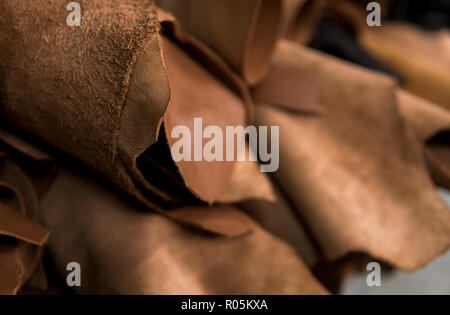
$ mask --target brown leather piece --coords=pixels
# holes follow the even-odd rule
[[[182,161],[177,163],[178,168],[187,186],[203,200],[212,203],[224,192],[228,185],[235,163],[224,161],[220,162],[194,161],[194,139],[195,135],[194,124],[194,118],[202,118],[203,129],[211,125],[221,127],[224,136],[226,132],[226,126],[245,126],[245,107],[238,97],[224,86],[215,78],[168,39],[163,38],[164,60],[167,70],[171,87],[171,100],[164,119],[168,143],[172,147],[177,140],[171,137],[173,128],[180,126],[187,126],[191,132],[191,155],[192,161]],[[223,152],[226,152],[226,143],[224,138],[223,145]],[[203,140],[202,152],[207,140]],[[204,130],[200,130],[202,137]]]
[[[31,3],[22,0],[16,1],[7,0],[0,3],[0,12],[3,17],[0,23],[1,52],[0,71],[4,85],[1,92],[3,105],[0,110],[2,117],[33,135],[83,161],[138,198],[144,199],[137,187],[141,185],[152,188],[148,182],[143,180],[135,166],[135,157],[153,142],[169,97],[167,77],[164,70],[158,36],[159,25],[152,1],[115,0],[106,2],[97,0],[79,2],[83,9],[83,22],[80,27],[70,28],[60,16],[66,10],[67,2],[58,0],[54,3]],[[166,199],[171,198],[156,188],[151,191]],[[124,16],[117,20],[115,16]]]
[[[448,109],[450,105],[450,75],[448,70],[450,66],[450,34],[448,30],[443,30],[436,32],[424,31],[413,25],[395,21],[384,21],[382,27],[369,27],[365,20],[366,14],[363,5],[355,5],[348,1],[328,1],[326,7],[327,14],[331,14],[345,22],[353,28],[361,44],[365,48],[375,57],[386,64],[402,77],[405,89]]]
[[[283,26],[283,34],[285,38],[301,44],[306,44],[311,40],[317,25],[323,13],[324,8],[327,1],[325,0],[282,0],[283,4],[283,20],[284,18]]]
[[[34,160],[39,161],[50,161],[52,160],[51,156],[35,147],[31,145],[16,135],[4,129],[0,129],[0,141],[1,141],[28,157]]]
[[[161,9],[157,8],[158,21],[160,21],[163,34],[179,44],[187,54],[188,54],[193,58],[207,70],[214,74],[215,78],[220,80],[224,85],[240,97],[245,104],[247,111],[247,121],[251,121],[253,117],[253,103],[246,83],[242,77],[236,72],[231,67],[220,55],[204,43],[184,30],[180,24],[173,15]]]
[[[218,53],[237,71],[243,76],[246,81],[252,85],[258,83],[267,72],[276,42],[281,34],[281,0],[249,0],[245,1],[233,0],[218,0],[214,1],[204,0],[187,0],[183,1],[171,0],[158,0],[156,5],[173,14],[185,30],[206,44]]]
[[[297,112],[312,114],[325,114],[325,109],[319,103],[319,88],[317,80],[313,73],[304,71],[291,65],[286,65],[277,60],[273,65],[270,72],[264,80],[258,86],[254,88],[252,92],[255,103],[262,103],[276,105]]]
[[[163,41],[168,43],[165,47],[165,63],[171,77],[172,95],[171,103],[165,117],[166,135],[170,135],[171,126],[185,125],[190,126],[196,117],[207,117],[206,121],[217,126],[236,125],[245,126],[247,121],[251,121],[253,114],[253,105],[248,89],[243,81],[224,61],[220,56],[191,35],[185,32],[173,16],[162,10],[158,10],[158,18],[162,24],[163,34],[171,38]],[[257,168],[256,163],[252,162],[238,162],[191,163],[176,163],[181,172],[184,182],[200,199],[210,202],[240,201],[245,199],[258,197],[267,199],[271,198],[270,184]],[[202,79],[207,81],[209,86],[213,83],[214,89],[200,89],[201,85],[192,84],[193,73],[201,74]],[[187,62],[197,70],[188,75],[182,70],[184,66],[178,64]],[[186,101],[195,94],[198,100],[204,100],[200,102],[189,101],[188,107],[178,100]],[[228,97],[215,97],[211,91],[221,91]],[[254,185],[254,178],[260,178],[259,185]],[[169,138],[169,146],[173,145],[173,140]],[[210,174],[220,174],[214,177]],[[171,76],[170,69],[174,69]],[[242,104],[239,109],[238,103]],[[240,96],[240,100],[235,97]]]
[[[316,73],[320,86],[320,103],[328,110],[326,115],[312,117],[289,113],[273,106],[257,106],[258,123],[262,125],[280,125],[280,169],[275,175],[276,181],[289,197],[313,233],[328,259],[333,260],[352,252],[364,252],[406,270],[415,270],[449,249],[450,243],[450,212],[438,195],[428,176],[420,144],[414,136],[413,132],[400,115],[396,95],[396,85],[391,79],[288,42],[282,42],[275,58]]]
[[[8,244],[1,241],[0,242],[0,295],[9,295],[16,294],[19,288],[21,281],[21,273],[20,264],[18,260],[18,252],[16,244]]]
[[[49,235],[48,230],[37,224],[23,215],[12,209],[0,203],[0,235],[8,236],[36,245],[42,246],[46,241]]]
[[[405,89],[444,107],[450,111],[450,70],[450,35],[448,31],[444,30],[438,33],[427,33],[409,25],[398,23],[384,23],[383,27],[377,29],[370,32],[365,32],[360,35],[362,44],[375,56],[387,64],[395,71],[400,74],[405,81]]]
[[[65,11],[66,3],[48,4],[30,4],[24,1],[2,1],[0,9],[5,17],[0,23],[0,34],[7,44],[0,47],[3,57],[0,64],[5,85],[3,92],[5,105],[0,109],[2,117],[19,126],[35,136],[80,159],[98,171],[152,209],[162,212],[166,211],[155,203],[155,196],[170,203],[174,198],[169,193],[154,186],[155,179],[148,180],[136,165],[136,158],[155,141],[170,94],[168,81],[158,36],[159,23],[154,6],[147,6],[151,2],[143,1],[135,5],[127,0],[118,0],[106,3],[97,1],[82,2],[83,12],[83,25],[72,30],[64,23],[55,23],[47,16],[57,16],[60,9]],[[117,13],[127,17],[124,21],[109,18]],[[36,27],[33,22],[35,18],[45,20]],[[43,37],[50,39],[44,44],[38,39]],[[28,37],[15,36],[19,31]],[[116,30],[133,29],[131,33]],[[237,111],[246,112],[242,105]],[[101,46],[106,49],[95,49]]]
[[[325,294],[326,290],[315,280],[294,250],[262,229],[252,220],[238,210],[228,206],[229,209],[248,219],[255,227],[253,232],[240,237],[230,238],[208,234],[179,224],[156,214],[141,210],[136,204],[129,202],[118,194],[72,172],[62,171],[43,200],[42,206],[45,222],[53,231],[49,244],[49,249],[55,259],[55,268],[61,273],[65,272],[65,267],[68,261],[78,261],[83,269],[83,280],[82,287],[77,289],[77,293],[114,294],[266,294],[272,293],[313,294]],[[192,211],[212,212],[219,211],[221,207],[201,208]]]
[[[247,200],[253,200],[255,199],[267,201],[273,201],[276,199],[272,184],[268,176],[260,171],[260,166],[258,162],[254,162],[248,159],[243,161],[236,161],[233,172],[231,175],[228,187],[218,200],[218,203],[235,203]],[[247,144],[244,152],[238,155],[242,154],[246,157],[250,157],[251,152],[250,151]]]
[[[0,277],[0,294],[17,294],[24,284],[29,280],[33,273],[39,265],[42,253],[42,247],[49,237],[49,231],[39,224],[39,216],[37,196],[33,186],[25,174],[4,154],[0,154],[0,264],[1,268]]]
[[[262,227],[273,235],[283,240],[288,244],[295,248],[308,267],[313,267],[319,262],[321,255],[311,235],[305,226],[303,221],[278,189],[274,188],[275,200],[271,201],[260,199],[252,199],[239,203],[239,207],[243,209],[261,225]]]
[[[27,174],[39,197],[44,193],[56,171],[56,167],[53,158],[49,155],[35,146],[26,141],[21,138],[22,134],[20,132],[7,129],[3,125],[0,129],[0,151],[5,150],[23,170]]]
[[[450,111],[437,105],[403,90],[399,90],[397,93],[400,111],[405,120],[413,129],[415,134],[423,147],[426,160],[432,176],[436,183],[446,188],[450,189],[450,142],[447,137],[441,141],[442,135],[450,133]]]

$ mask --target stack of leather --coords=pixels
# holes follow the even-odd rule
[[[405,25],[370,30],[360,23],[360,8],[366,8],[359,2],[312,0],[143,0],[80,0],[81,26],[69,27],[66,22],[68,1],[1,0],[0,13],[0,294],[50,293],[107,294],[326,294],[337,291],[343,276],[375,260],[410,272],[421,268],[450,248],[450,211],[435,191],[437,184],[450,189],[450,119],[445,51],[430,48],[430,44],[445,48],[446,32],[436,35],[423,34]],[[279,169],[273,174],[262,173],[256,161],[174,161],[170,151],[176,144],[170,134],[179,125],[194,130],[194,118],[203,118],[203,125],[218,126],[225,134],[226,126],[280,126]],[[325,17],[341,25],[350,25],[354,41],[379,67],[357,65],[306,46],[317,41]],[[82,267],[82,285],[69,288],[66,284],[67,265],[74,261]],[[406,58],[407,43],[398,45],[397,36],[413,46],[417,58]],[[233,153],[249,155],[250,148],[240,153],[236,144]],[[398,82],[399,76],[405,80],[404,90]]]

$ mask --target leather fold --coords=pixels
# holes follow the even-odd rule
[[[415,270],[447,251],[450,245],[450,212],[438,195],[429,177],[420,144],[413,131],[403,118],[398,107],[395,82],[388,77],[347,63],[287,41],[280,43],[276,57],[286,63],[316,73],[320,87],[320,101],[327,111],[327,115],[313,116],[296,115],[276,107],[267,105],[257,106],[257,120],[260,125],[280,125],[280,170],[273,175],[278,185],[289,197],[311,230],[328,260],[334,260],[353,252],[364,252],[405,270]]]
[[[202,0],[188,0],[184,1],[168,0],[157,0],[157,5],[175,16],[186,31],[206,44],[219,54],[251,85],[258,83],[268,71],[276,43],[281,35],[282,3],[277,0],[258,0],[238,1],[218,0],[214,1]]]

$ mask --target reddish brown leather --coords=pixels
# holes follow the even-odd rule
[[[270,61],[277,41],[281,34],[281,0],[252,0],[240,1],[218,0],[214,1],[204,0],[187,0],[183,1],[171,0],[158,0],[157,5],[174,15],[179,21],[183,28],[217,52],[237,71],[241,74],[247,82],[253,85],[259,82],[267,72],[270,65]]]

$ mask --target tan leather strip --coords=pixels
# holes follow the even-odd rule
[[[186,207],[170,211],[170,215],[175,218],[181,218],[184,220],[188,220],[208,231],[212,231],[215,233],[230,237],[241,236],[249,232],[256,227],[256,223],[242,212],[231,206],[226,206],[204,207],[194,206],[192,207]]]

